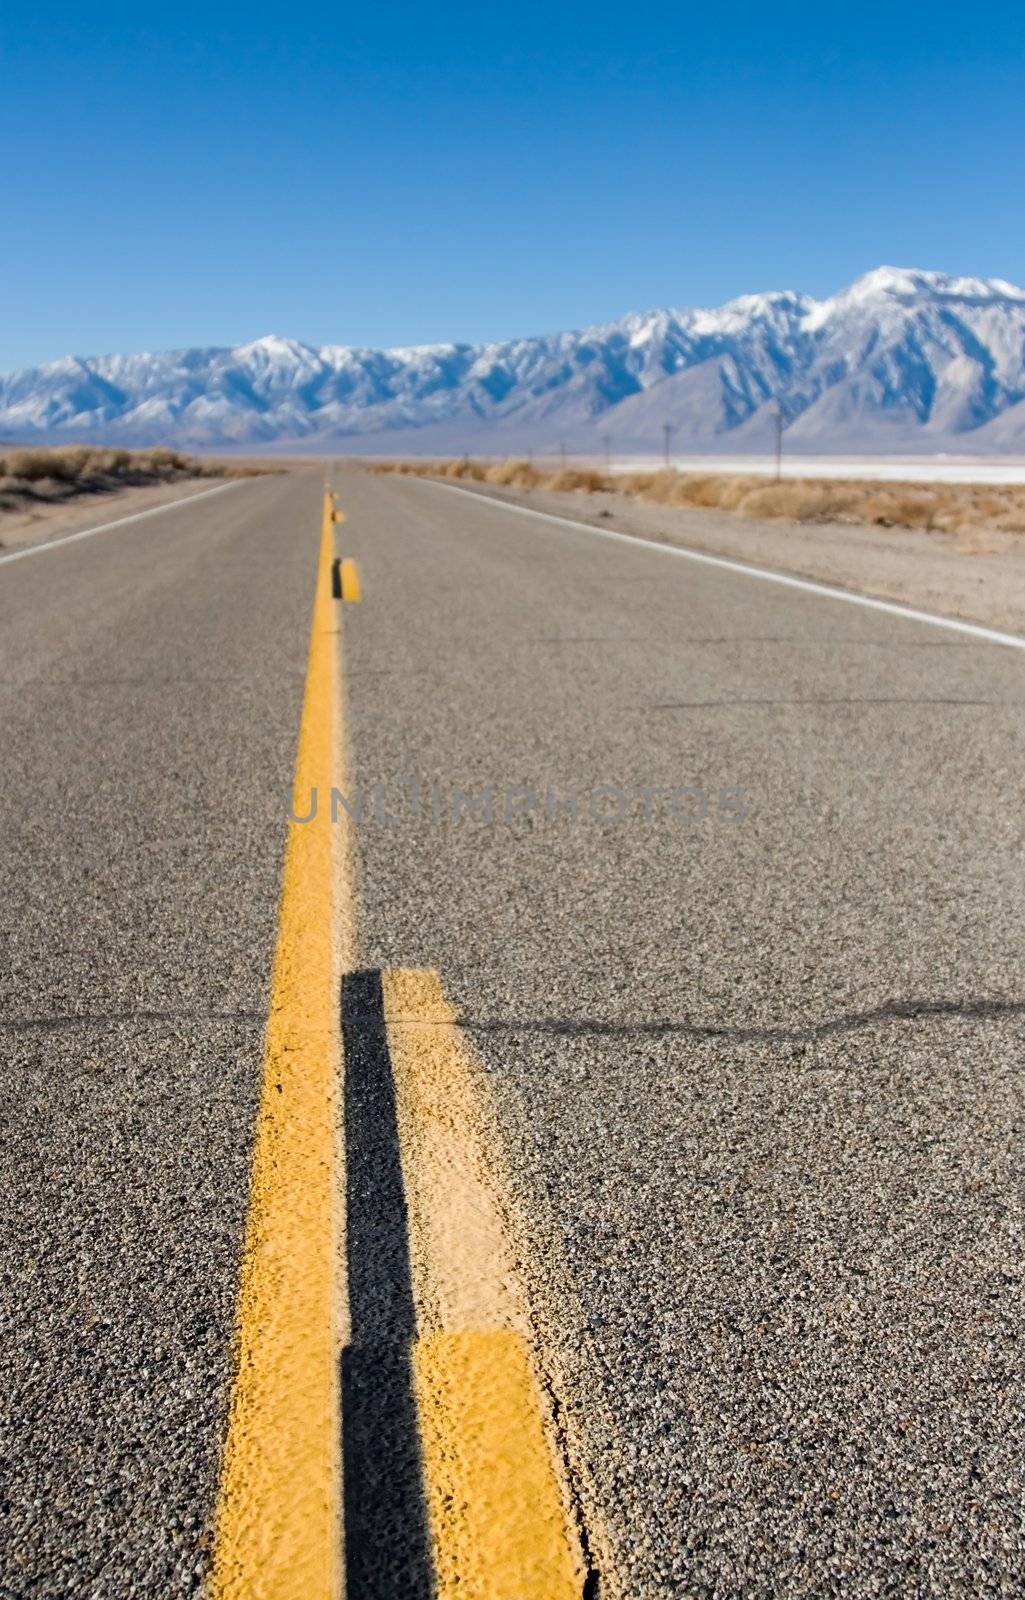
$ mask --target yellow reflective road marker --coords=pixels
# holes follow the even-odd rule
[[[314,788],[321,804],[315,821],[290,824],[285,858],[237,1320],[237,1370],[222,1468],[211,1591],[216,1600],[338,1600],[342,1593],[341,1482],[338,1362],[344,1334],[338,1256],[340,1194],[338,1140],[340,1052],[338,1002],[340,972],[352,964],[352,917],[345,834],[331,823],[327,798],[333,783],[340,785],[337,620],[331,600],[332,495],[325,494],[317,583],[294,786],[294,816],[306,816]]]
[[[395,1088],[420,1336],[412,1352],[425,1490],[430,1515],[437,1597],[447,1600],[580,1600],[587,1571],[566,1491],[544,1423],[545,1413],[526,1335],[528,1326],[503,1210],[495,1186],[495,1133],[487,1124],[478,1072],[435,971],[392,971],[382,974],[383,1000]]]
[[[343,558],[340,563],[340,577],[341,599],[346,602],[355,603],[361,601],[361,589],[357,565],[353,558]]]

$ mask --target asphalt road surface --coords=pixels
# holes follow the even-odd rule
[[[1025,651],[533,518],[426,482],[339,472],[339,552],[357,558],[364,599],[343,616],[344,705],[356,855],[361,1002],[346,1023],[347,1061],[372,1078],[373,972],[433,968],[488,1083],[496,1149],[523,1229],[517,1256],[596,1596],[1017,1595],[1025,1588],[1022,1225]],[[308,474],[247,482],[197,504],[0,567],[0,993],[3,1381],[0,1387],[0,1594],[6,1597],[172,1596],[201,1589],[209,1568],[285,831],[303,691],[320,515],[320,479]],[[375,1140],[391,1111],[383,1099],[349,1105],[349,1139]],[[358,1221],[369,1253],[388,1254],[381,1213]],[[392,1573],[382,1556],[376,1593],[431,1593]],[[376,1592],[350,1550],[350,1594]],[[398,1539],[424,1514],[406,1493]]]

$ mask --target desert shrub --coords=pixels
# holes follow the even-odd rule
[[[885,527],[892,526],[895,520],[893,513],[892,496],[884,490],[877,492],[869,492],[860,504],[859,510],[860,518],[869,523]]]
[[[657,475],[653,473],[624,473],[616,475],[615,482],[618,489],[623,493],[641,496],[646,488],[654,481]]]
[[[670,503],[677,505],[693,505],[707,507],[715,507],[719,505],[722,481],[720,476],[706,474],[680,474],[671,492]]]
[[[131,470],[133,460],[132,453],[125,449],[99,448],[91,451],[83,476],[94,479],[123,477]]]
[[[529,461],[522,459],[510,459],[494,463],[487,468],[484,475],[485,482],[499,486],[513,486],[531,488],[543,481],[543,475]]]
[[[589,469],[563,468],[544,479],[544,486],[556,491],[574,491],[595,492],[607,487],[607,480],[602,473]]]
[[[114,476],[111,464],[114,452],[110,450],[101,448],[95,448],[89,451],[89,457],[83,468],[81,476],[85,482],[95,482],[104,478]]]
[[[71,484],[80,478],[87,465],[91,452],[88,447],[77,447],[46,452],[49,469],[48,476],[58,482]]]
[[[190,465],[194,468],[198,463],[190,463],[189,459],[176,450],[168,448],[156,448],[146,453],[145,457],[139,463],[144,470],[151,470],[157,473],[190,470]]]
[[[626,494],[654,503],[671,503],[680,480],[680,475],[671,469],[664,469],[660,471],[618,474],[609,481],[611,486]]]
[[[715,504],[720,510],[737,511],[742,503],[751,492],[763,486],[766,481],[762,478],[733,475],[722,475],[715,489],[709,491],[715,495]]]
[[[986,520],[994,519],[1004,514],[1009,508],[1009,502],[1007,498],[993,493],[971,493],[966,513],[973,519]]]
[[[52,477],[52,464],[50,458],[50,452],[42,450],[21,450],[13,453],[8,460],[8,470],[11,477],[26,482],[34,483]]]
[[[745,516],[753,517],[802,519],[817,514],[825,501],[825,494],[800,483],[772,483],[745,491],[737,506],[738,511]]]
[[[898,493],[893,497],[892,504],[893,519],[896,523],[910,527],[921,527],[929,530],[934,524],[937,511],[937,503],[934,496],[923,494]]]
[[[739,502],[736,509],[744,516],[773,518],[780,517],[801,521],[842,517],[857,508],[860,498],[859,490],[827,482],[817,483],[796,481],[767,484],[747,491]]]

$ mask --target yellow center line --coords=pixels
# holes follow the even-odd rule
[[[290,825],[286,849],[237,1319],[237,1370],[222,1468],[211,1591],[216,1600],[334,1600],[342,1594],[339,1351],[343,1336],[338,1247],[340,1225],[339,1126],[340,1055],[338,1001],[340,971],[352,964],[352,920],[344,832],[331,824],[328,797],[333,783],[343,788],[340,761],[337,621],[331,598],[332,496],[326,495],[294,790],[294,816],[306,815],[314,788],[320,801],[315,821]]]
[[[237,1368],[222,1467],[211,1590],[212,1600],[341,1600],[344,1584],[340,1355],[350,1332],[340,1245],[344,1236],[341,1098],[340,984],[355,963],[353,875],[343,809],[332,823],[331,789],[344,791],[339,608],[332,604],[333,494],[326,492],[292,814],[286,849],[237,1318]],[[495,1179],[496,1134],[479,1095],[479,1071],[434,972],[384,973],[381,988],[394,1086],[418,1326],[410,1361],[437,1600],[580,1600],[586,1567],[533,1359],[526,1311]]]

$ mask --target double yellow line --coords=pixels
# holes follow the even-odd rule
[[[289,825],[237,1316],[237,1367],[222,1465],[212,1583],[214,1600],[340,1600],[345,1588],[340,1358],[349,1333],[343,1245],[344,1148],[340,992],[342,975],[355,967],[354,886],[344,807],[332,826],[327,798],[333,786],[344,789],[339,607],[332,601],[334,499],[325,494],[308,668],[295,774],[293,815],[305,815],[313,788],[321,799],[315,821]],[[436,1595],[461,1600],[569,1600],[583,1592],[584,1565],[562,1475],[558,1472],[537,1383],[502,1203],[494,1182],[494,1134],[480,1091],[479,1073],[434,972],[383,973],[381,991],[394,1086],[418,1330],[410,1355]]]

